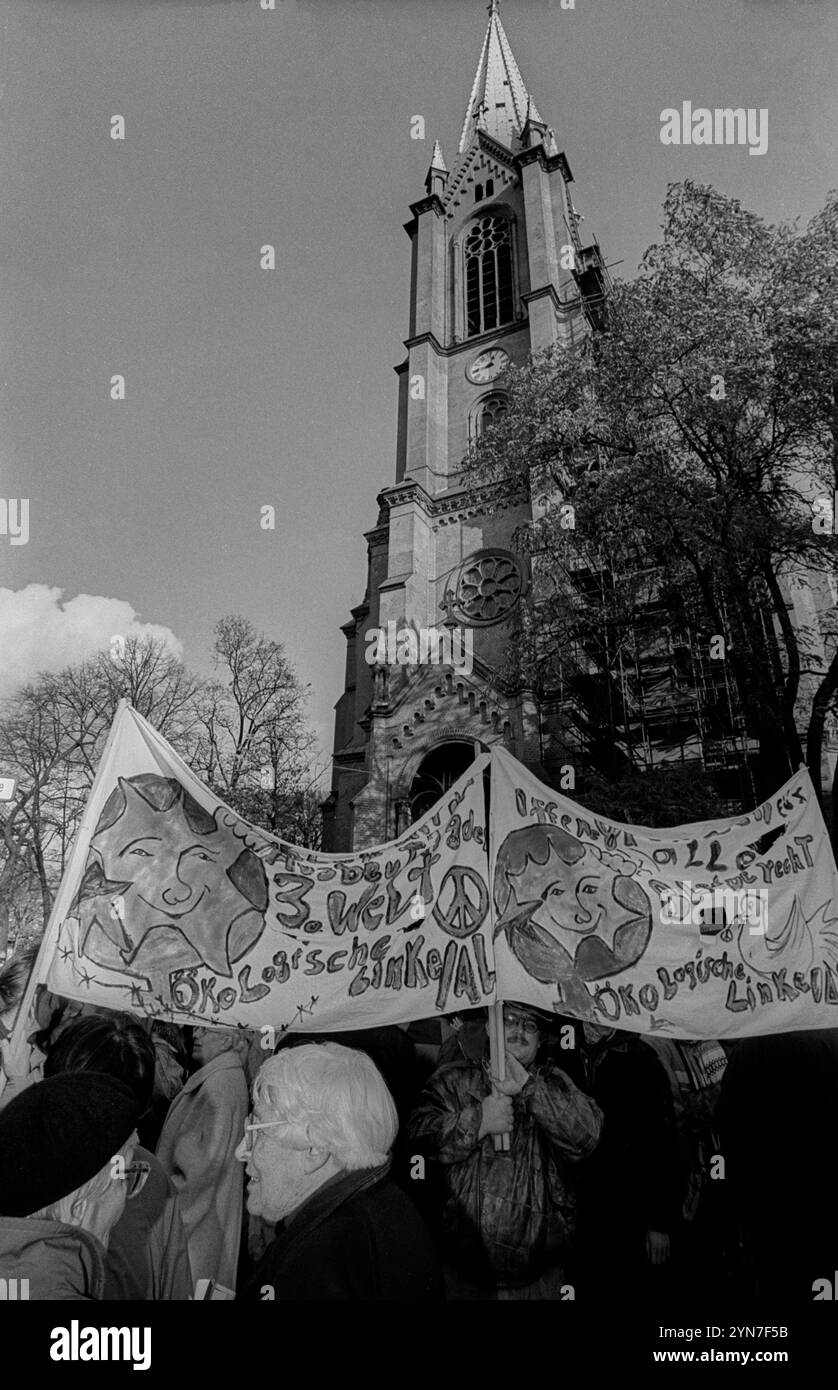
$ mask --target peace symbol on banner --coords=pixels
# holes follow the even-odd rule
[[[450,935],[459,939],[466,938],[477,931],[485,919],[489,904],[487,885],[475,870],[467,866],[455,865],[448,870],[443,880],[433,908],[433,916],[440,927]]]

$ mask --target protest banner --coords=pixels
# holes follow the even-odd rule
[[[350,854],[326,854],[293,846],[245,822],[210,791],[152,726],[123,701],[108,740],[14,1032],[24,1030],[38,983],[67,998],[176,1022],[303,1032],[342,1031],[436,1016],[505,999],[523,1000],[561,1014],[639,1032],[686,1038],[722,1038],[836,1026],[838,1016],[838,874],[810,778],[804,769],[751,814],[662,830],[610,822],[548,788],[502,748],[491,752],[491,843],[488,847],[483,779],[490,755],[482,754],[429,812],[392,843]]]
[[[544,785],[504,750],[492,750],[490,837],[498,994],[606,1026],[685,1039],[715,1039],[838,1026],[838,872],[810,776],[804,768],[751,814],[665,829],[620,824],[595,815]]]
[[[295,847],[245,822],[205,787],[153,727],[125,702],[119,711],[86,808],[82,834],[63,882],[34,975],[56,995],[181,1023],[247,1026],[275,1031],[339,1031],[430,1017],[494,999],[483,777],[489,755],[479,757],[433,809],[390,844],[350,854],[330,855]]]

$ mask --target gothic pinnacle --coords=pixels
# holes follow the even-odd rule
[[[447,181],[449,173],[444,157],[440,140],[436,139],[434,145],[431,163],[426,177],[425,186],[428,193],[435,193],[440,196]]]

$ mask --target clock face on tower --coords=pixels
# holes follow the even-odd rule
[[[510,359],[506,351],[501,348],[492,348],[481,352],[474,360],[466,370],[467,377],[476,384],[482,384],[492,381],[508,367]]]

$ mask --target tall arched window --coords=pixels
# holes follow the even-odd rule
[[[466,237],[464,246],[467,336],[472,336],[492,330],[513,320],[512,242],[510,220],[505,217],[487,215],[475,220]]]

